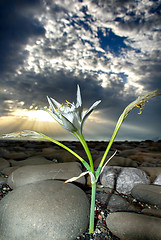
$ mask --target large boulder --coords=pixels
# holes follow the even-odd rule
[[[76,162],[71,162],[67,163],[60,163],[50,164],[34,165],[24,166],[17,169],[10,174],[8,178],[8,185],[13,189],[17,187],[22,186],[27,184],[49,179],[62,180],[67,180],[73,177],[75,177],[79,176],[82,172],[80,163]],[[82,177],[74,181],[81,184],[85,184],[85,177]]]
[[[48,180],[40,182],[26,185],[15,189],[0,201],[0,216],[4,216],[0,218],[0,239],[3,240],[51,240],[73,240],[87,229],[89,218],[89,203],[86,194],[78,187],[71,183],[65,184],[63,182],[54,180]]]

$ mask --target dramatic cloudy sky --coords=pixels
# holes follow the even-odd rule
[[[84,132],[87,139],[104,140],[109,140],[117,120],[124,108],[140,94],[147,91],[151,91],[157,88],[161,89],[161,0],[22,0],[0,0],[0,134],[27,129],[38,130],[58,139],[73,139],[71,134],[62,129],[54,120],[39,108],[48,107],[47,95],[54,98],[62,103],[67,99],[71,102],[75,101],[77,84],[80,85],[85,111],[97,100],[102,99],[101,103],[85,124]],[[134,109],[124,122],[117,136],[117,140],[126,140],[161,139],[161,96],[147,102],[142,114],[138,115],[139,109]]]

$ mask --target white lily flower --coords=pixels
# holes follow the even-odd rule
[[[82,129],[86,119],[98,105],[101,101],[102,100],[97,101],[89,108],[87,112],[83,115],[83,108],[82,103],[80,89],[78,84],[77,89],[77,100],[76,104],[68,102],[67,99],[65,104],[61,104],[52,98],[47,97],[51,110],[47,110],[45,111],[49,112],[52,117],[62,126],[67,130],[73,133],[78,132],[81,134],[82,133]]]

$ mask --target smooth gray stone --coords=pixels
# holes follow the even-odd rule
[[[129,158],[127,158],[119,156],[114,156],[110,161],[108,164],[108,166],[114,166],[129,167],[138,167],[138,164],[134,161]]]
[[[129,156],[137,154],[140,149],[139,148],[136,148],[132,149],[127,149],[120,152],[120,156],[126,157],[130,157]]]
[[[24,166],[17,169],[10,174],[8,178],[8,185],[13,189],[17,187],[25,185],[30,183],[34,183],[40,181],[50,179],[61,180],[65,180],[63,181],[70,179],[70,178],[79,176],[82,172],[80,163],[76,162],[69,162],[67,163],[55,163],[51,164],[35,165]],[[83,184],[85,184],[85,178],[84,176],[74,181],[77,183]]]
[[[147,166],[153,164],[154,167],[156,164],[160,164],[161,162],[161,154],[159,153],[148,152],[148,150],[147,148],[147,152],[139,152],[133,155],[129,156],[131,159],[142,163],[141,165],[145,167],[147,164]]]
[[[63,182],[54,180],[47,180],[38,183],[30,184],[15,189],[0,201],[0,240],[74,240],[87,229],[89,220],[89,202],[85,193],[78,187],[71,183],[65,184]]]
[[[150,176],[151,182],[153,182],[160,173],[161,175],[161,167],[141,167],[143,166],[139,167],[138,168],[144,171]]]
[[[7,178],[1,177],[0,178],[0,184],[7,184]]]
[[[145,208],[140,212],[147,215],[149,215],[157,217],[161,217],[161,209],[149,208]]]
[[[138,164],[134,161],[129,158],[122,157],[118,156],[115,156],[109,161],[108,166],[114,166],[129,167],[138,167]],[[94,166],[97,168],[98,167],[100,162],[102,158],[102,156],[100,156],[100,157],[95,160],[97,161],[94,161]],[[108,157],[106,161],[105,159],[105,162],[108,161]]]
[[[9,167],[10,165],[10,163],[6,160],[2,158],[0,158],[0,170],[4,170],[2,169]]]
[[[143,171],[139,169],[135,168],[128,167],[124,167],[106,166],[103,171],[100,177],[101,184],[105,187],[109,187],[113,189],[118,191],[118,192],[126,194],[130,194],[133,187],[136,185],[141,183],[146,184],[150,184],[150,179],[148,175]]]
[[[143,184],[139,184],[132,189],[131,193],[133,197],[140,201],[154,205],[155,205],[160,208],[161,208],[161,187],[160,185],[156,185],[152,184],[151,185]]]
[[[11,160],[10,161],[11,165],[14,166],[20,166],[35,165],[48,164],[52,164],[53,162],[49,160],[48,161],[45,157],[37,156],[32,156],[34,157],[30,157],[24,160],[19,161]]]
[[[160,240],[161,238],[161,218],[159,218],[142,214],[133,213],[127,212],[115,212],[107,216],[106,221],[107,226],[111,232],[122,240]]]
[[[9,175],[8,176],[14,171],[20,167],[21,166],[17,166],[13,167],[9,167],[5,168],[1,171],[3,174]]]
[[[50,152],[47,152],[47,150],[43,151],[42,154],[43,156],[50,157],[52,159],[57,159],[59,163],[60,162],[74,162],[79,160],[73,155],[67,151],[61,148],[62,149],[56,149],[52,152],[48,153]]]
[[[101,203],[106,205],[108,210],[113,211],[127,211],[130,207],[130,203],[126,200],[124,199],[119,195],[111,193],[105,193],[97,192],[96,195],[96,199],[98,199]]]
[[[9,160],[12,159],[19,160],[23,160],[27,158],[28,156],[25,152],[21,151],[22,152],[11,151],[9,152],[4,153],[4,158],[9,159]]]

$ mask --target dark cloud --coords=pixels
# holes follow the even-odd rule
[[[142,78],[141,82],[145,89],[149,90],[150,91],[156,89],[161,89],[161,70],[160,65],[161,67],[161,60],[160,63],[157,64],[157,63],[149,65],[146,65],[142,66],[145,71],[145,77]]]
[[[0,3],[0,30],[1,34],[0,43],[0,48],[1,52],[0,57],[0,72],[5,74],[7,71],[14,72],[17,68],[17,67],[23,64],[25,59],[28,54],[24,49],[25,45],[32,39],[36,38],[45,34],[45,30],[41,23],[40,23],[38,19],[28,12],[30,8],[32,11],[32,7],[37,7],[39,1],[22,1],[2,0]]]
[[[139,2],[135,4],[132,8],[126,10],[125,14],[121,17],[116,17],[115,22],[116,20],[119,24],[119,27],[126,30],[138,32],[141,31],[150,31],[154,29],[160,29],[161,25],[161,15],[160,11],[161,5],[160,1],[149,1],[149,2],[146,6],[146,3],[143,7],[139,6]]]

